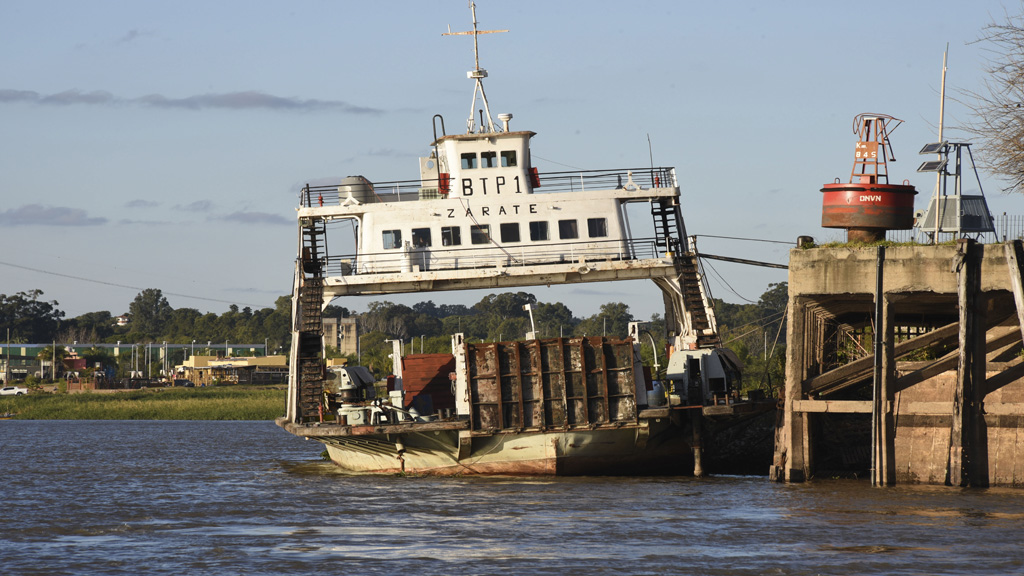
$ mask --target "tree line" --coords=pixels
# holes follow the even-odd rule
[[[643,321],[633,316],[627,304],[619,302],[604,303],[597,314],[579,318],[563,302],[540,302],[534,294],[520,291],[486,295],[474,304],[435,304],[431,299],[409,306],[384,300],[370,302],[365,312],[355,313],[346,308],[330,305],[324,311],[324,317],[357,318],[359,353],[349,356],[349,363],[367,365],[380,377],[392,371],[390,340],[403,340],[405,353],[450,353],[450,335],[462,332],[469,341],[522,340],[532,327],[541,338],[600,336],[622,338],[627,335],[629,322]],[[9,327],[12,344],[57,342],[58,346],[42,355],[47,358],[62,354],[63,346],[78,343],[157,343],[204,346],[207,342],[248,344],[267,343],[269,353],[288,354],[290,343],[291,297],[280,296],[273,307],[254,310],[233,305],[223,314],[203,313],[193,308],[172,308],[158,288],[141,291],[129,305],[129,322],[121,327],[109,311],[92,312],[68,319],[56,301],[45,301],[40,290],[0,296],[0,327]],[[781,381],[785,335],[782,329],[787,298],[787,284],[772,284],[756,304],[731,304],[715,299],[716,314],[721,338],[747,366],[745,379],[749,386]],[[664,318],[656,313],[644,325],[656,344],[653,349],[645,337],[641,354],[651,363],[656,349],[662,370],[667,365]],[[100,348],[78,352],[93,363],[118,364],[108,349]],[[171,362],[181,363],[192,348],[171,351]],[[328,349],[328,357],[342,356],[338,350]]]

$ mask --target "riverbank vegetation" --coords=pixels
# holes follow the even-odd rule
[[[159,289],[146,289],[130,304],[127,324],[119,325],[107,310],[64,320],[56,302],[45,302],[39,290],[8,296],[0,294],[0,327],[11,326],[11,342],[56,342],[30,361],[54,359],[56,366],[72,342],[77,342],[76,353],[86,361],[80,377],[93,377],[98,369],[107,380],[128,378],[134,370],[149,375],[158,375],[192,355],[221,355],[230,342],[256,344],[272,353],[287,354],[290,343],[290,298],[279,297],[274,308],[256,310],[234,306],[220,316],[188,308],[172,309]],[[367,312],[359,313],[331,305],[324,310],[324,318],[355,317],[358,330],[359,353],[347,355],[349,364],[366,366],[380,379],[392,372],[392,340],[403,340],[405,353],[450,353],[451,334],[462,333],[469,342],[522,340],[531,329],[541,338],[606,336],[610,338],[626,338],[629,322],[639,321],[652,338],[640,338],[645,365],[653,366],[655,350],[661,371],[655,378],[663,377],[667,361],[666,327],[662,315],[656,313],[648,319],[635,317],[625,302],[604,303],[597,314],[579,318],[562,302],[543,302],[527,291],[489,294],[474,304],[437,304],[429,300],[411,306],[385,301],[370,301]],[[734,350],[745,365],[744,390],[763,389],[769,396],[783,377],[787,283],[772,284],[756,303],[731,304],[715,298],[715,313],[723,343]],[[162,360],[159,351],[164,342],[173,345]],[[337,349],[326,350],[329,359],[342,356]],[[117,356],[111,343],[138,343],[124,344]],[[253,354],[254,350],[234,348],[237,354]],[[30,379],[33,372],[46,370],[26,367]],[[106,344],[83,348],[82,343]]]
[[[283,388],[225,386],[200,388],[158,388],[113,392],[90,392],[71,394],[55,394],[36,392],[21,396],[7,396],[0,398],[0,413],[13,415],[14,419],[48,420],[271,420],[285,413],[286,393]]]

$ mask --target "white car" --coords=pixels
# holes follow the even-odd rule
[[[7,386],[0,389],[0,395],[23,395],[28,393],[27,388],[14,386]]]

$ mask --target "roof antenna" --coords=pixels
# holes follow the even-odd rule
[[[451,32],[449,27],[449,31],[441,36],[456,35],[473,35],[475,68],[467,73],[467,77],[475,80],[475,86],[469,118],[467,122],[468,133],[474,133],[475,127],[474,111],[476,107],[477,94],[479,93],[486,115],[486,127],[481,119],[481,132],[496,132],[482,84],[482,79],[487,77],[487,71],[479,67],[478,36],[482,34],[508,32],[508,30],[478,30],[475,8],[475,4],[472,0],[468,3],[471,10],[473,22],[473,31]]]

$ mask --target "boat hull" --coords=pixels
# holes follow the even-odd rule
[[[550,476],[684,474],[693,472],[693,458],[691,446],[683,429],[664,417],[621,426],[591,429],[546,431],[530,430],[487,433],[474,433],[467,430],[417,430],[415,423],[403,432],[328,434],[318,435],[315,429],[307,431],[289,430],[295,433],[308,432],[307,438],[323,442],[330,460],[346,471],[354,473],[440,475],[546,475]]]

